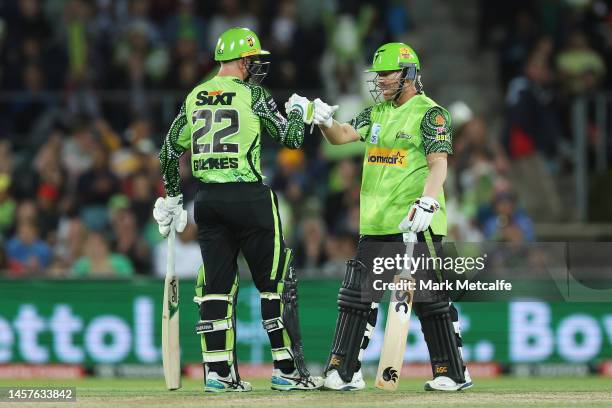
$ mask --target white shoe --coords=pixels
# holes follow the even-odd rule
[[[237,381],[233,379],[231,375],[224,377],[219,376],[216,372],[212,371],[208,371],[206,381],[204,389],[205,392],[247,392],[252,390],[252,387],[250,383],[245,381]]]
[[[291,374],[285,374],[279,369],[273,369],[271,381],[271,389],[280,391],[303,390],[313,390],[320,389],[323,385],[323,378],[316,376],[303,377],[296,368]]]
[[[351,381],[347,383],[340,376],[337,370],[333,370],[329,371],[327,375],[323,386],[325,389],[341,391],[353,391],[360,390],[365,388],[365,382],[363,379],[361,368],[360,370],[354,373]]]
[[[449,377],[444,376],[440,376],[426,382],[424,388],[427,391],[459,391],[467,389],[472,387],[473,383],[469,374],[469,373],[466,367],[464,374],[465,382],[461,383],[457,383]]]

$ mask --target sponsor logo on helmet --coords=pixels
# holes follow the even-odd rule
[[[255,42],[253,37],[251,36],[247,36],[246,38],[247,44],[248,42],[249,47],[253,47],[254,46],[254,42]]]
[[[403,59],[409,59],[413,58],[413,57],[408,48],[407,48],[404,47],[399,49],[400,57]]]
[[[370,148],[368,152],[366,159],[366,164],[373,165],[380,165],[394,167],[407,167],[407,162],[406,157],[407,151],[402,149],[376,148]]]

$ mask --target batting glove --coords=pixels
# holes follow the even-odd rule
[[[434,214],[440,207],[439,203],[431,197],[423,196],[415,201],[408,214],[401,222],[398,228],[404,232],[411,231],[415,233],[423,232],[429,228]]]
[[[176,231],[180,233],[185,229],[187,222],[187,212],[182,208],[183,200],[182,194],[175,197],[160,197],[156,200],[153,211],[153,218],[157,221],[160,234],[165,238],[169,235],[171,226],[173,222]]]
[[[338,108],[338,105],[331,106],[321,100],[318,98],[314,100],[314,123],[328,128],[333,125],[333,115]]]
[[[294,93],[291,96],[285,104],[285,108],[287,115],[292,111],[296,111],[302,115],[302,119],[306,124],[310,124],[313,122],[314,110],[314,104],[309,100],[305,97],[300,96]]]

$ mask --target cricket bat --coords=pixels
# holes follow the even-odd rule
[[[164,374],[167,390],[175,390],[181,388],[181,370],[180,353],[179,330],[179,283],[175,272],[174,259],[174,251],[175,231],[174,224],[172,224],[168,238],[167,261],[167,267],[164,285],[164,291],[162,313],[162,360]]]
[[[413,296],[413,291],[407,290],[393,290],[390,299],[385,330],[384,335],[384,339],[375,382],[375,386],[380,389],[391,391],[395,391],[398,387],[408,335]],[[402,234],[406,245],[406,256],[412,257],[414,246],[417,240],[416,234],[412,232]],[[410,268],[404,268],[399,275],[395,275],[394,282],[409,281],[414,281]]]

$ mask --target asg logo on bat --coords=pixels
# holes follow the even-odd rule
[[[197,95],[197,100],[195,104],[198,106],[211,105],[231,105],[233,97],[237,94],[234,92],[224,92],[223,90],[211,91],[201,90]]]
[[[408,291],[401,291],[397,290],[393,292],[394,299],[390,301],[397,302],[395,305],[395,310],[398,314],[400,319],[403,321],[407,321],[410,317],[410,311],[409,302],[410,304],[412,294]]]

